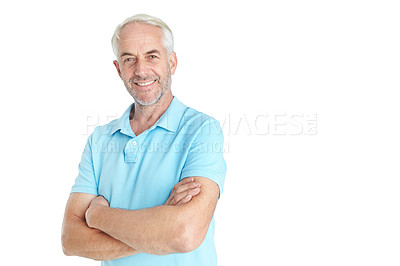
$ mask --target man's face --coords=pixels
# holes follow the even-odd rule
[[[151,105],[158,102],[166,92],[170,91],[171,81],[171,74],[174,74],[177,62],[175,53],[171,53],[171,55],[167,56],[166,50],[162,43],[162,31],[158,27],[140,23],[132,23],[125,26],[121,31],[120,36],[118,56],[118,61],[113,61],[116,68],[128,91],[139,105]]]

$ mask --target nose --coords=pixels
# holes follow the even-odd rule
[[[145,60],[139,60],[139,58],[136,62],[135,68],[135,72],[134,73],[136,76],[145,77],[147,72],[147,67],[146,62],[143,61]]]

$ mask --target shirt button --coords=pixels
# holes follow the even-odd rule
[[[136,146],[137,142],[135,141],[133,141],[132,144],[134,146]]]

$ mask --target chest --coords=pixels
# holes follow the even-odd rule
[[[168,197],[174,185],[179,182],[180,176],[185,162],[187,150],[181,144],[177,144],[172,141],[159,141],[143,142],[131,139],[117,149],[112,152],[103,153],[98,164],[102,167],[97,171],[98,175],[98,192],[110,202],[110,206],[115,208],[134,209],[148,208],[164,204]]]

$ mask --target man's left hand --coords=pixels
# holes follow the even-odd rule
[[[178,206],[189,202],[192,198],[196,196],[200,193],[201,185],[200,183],[196,182],[194,178],[193,177],[189,177],[184,179],[183,179],[173,187],[173,188],[168,199],[167,200],[164,205]]]

